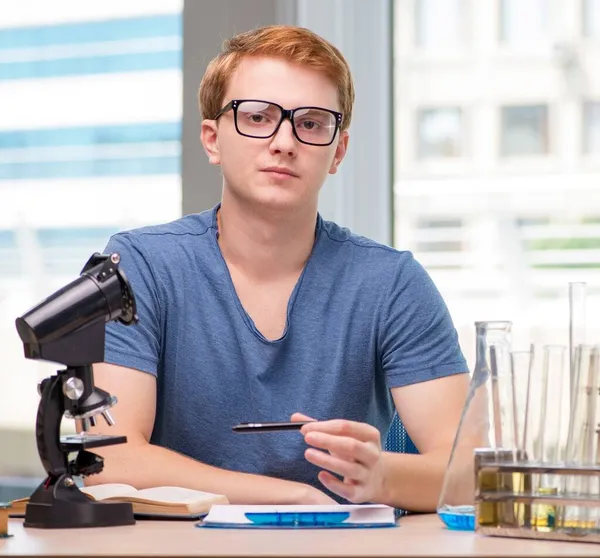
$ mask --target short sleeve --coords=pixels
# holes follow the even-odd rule
[[[444,300],[427,272],[414,258],[410,252],[402,252],[387,295],[383,300],[382,319],[380,334],[380,357],[389,388],[412,384],[450,375],[468,372],[468,366],[460,348],[457,333]]]
[[[161,319],[157,281],[138,239],[130,233],[119,233],[109,240],[105,253],[120,253],[120,267],[124,272],[129,282],[135,298],[139,320],[138,324],[126,326],[114,321],[106,324],[105,362],[139,370],[156,376],[161,352],[162,336]]]

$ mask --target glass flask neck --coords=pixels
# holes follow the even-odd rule
[[[484,363],[488,360],[489,347],[498,345],[502,345],[506,346],[510,345],[510,338],[512,322],[508,321],[487,321],[485,322],[476,322],[476,366]]]

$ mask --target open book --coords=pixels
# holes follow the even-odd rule
[[[228,504],[228,499],[224,496],[181,487],[167,486],[148,488],[139,490],[130,485],[122,484],[100,484],[79,489],[94,501],[128,502],[132,503],[134,514],[151,516],[198,517],[208,512],[212,504]],[[23,515],[29,498],[23,498],[12,502],[11,515]]]
[[[396,524],[395,519],[394,508],[384,505],[365,504],[367,505],[218,505],[212,506],[209,512],[197,526],[202,527],[241,528],[327,528],[392,527]]]

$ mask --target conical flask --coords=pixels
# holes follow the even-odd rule
[[[476,362],[470,384],[469,391],[461,417],[445,475],[437,511],[440,518],[450,529],[475,530],[475,493],[474,452],[475,448],[489,448],[494,455],[497,450],[512,449],[516,447],[514,436],[516,426],[513,421],[513,394],[510,373],[510,338],[512,323],[508,321],[475,322],[476,332]]]

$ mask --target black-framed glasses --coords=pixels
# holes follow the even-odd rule
[[[229,110],[233,110],[236,131],[243,136],[261,139],[269,138],[276,134],[282,122],[286,119],[290,120],[295,137],[302,143],[319,146],[328,146],[333,142],[342,121],[342,113],[320,107],[306,106],[288,110],[273,102],[251,99],[237,99],[231,101],[220,110],[215,117],[215,120]]]

